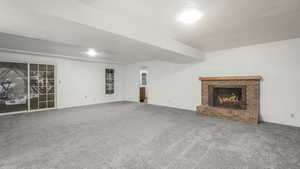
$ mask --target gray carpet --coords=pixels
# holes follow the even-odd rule
[[[0,169],[95,169],[219,169],[300,169],[300,129],[296,128],[265,123],[258,125],[252,125],[201,116],[196,116],[195,112],[163,107],[133,103],[122,102],[67,109],[10,116],[0,117]]]

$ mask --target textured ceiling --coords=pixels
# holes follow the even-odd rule
[[[148,60],[162,60],[179,63],[194,62],[203,59],[203,52],[212,51],[274,41],[290,39],[300,37],[300,0],[196,0],[192,1],[182,0],[69,0],[28,0],[24,1],[14,0],[0,0],[0,9],[1,13],[0,32],[26,37],[30,37],[26,43],[36,43],[40,45],[23,45],[19,42],[13,42],[13,37],[9,44],[4,38],[11,38],[6,34],[1,34],[2,40],[0,48],[20,48],[24,50],[36,50],[40,52],[84,58],[86,57],[82,52],[87,48],[93,47],[105,55],[95,59],[113,61],[125,63],[131,63]],[[197,8],[204,12],[204,17],[200,22],[193,25],[184,25],[176,21],[176,16],[185,9],[190,7]],[[50,42],[54,46],[47,48]]]
[[[122,16],[122,20],[134,24],[139,23],[141,27],[146,27],[144,30],[157,32],[159,34],[164,35],[193,47],[206,52],[238,47],[254,44],[282,40],[291,39],[300,37],[300,0],[150,0],[128,0],[124,1],[118,0],[78,0],[84,4],[105,13],[110,13],[117,17]],[[189,7],[201,9],[205,15],[199,23],[192,25],[184,25],[177,22],[176,17],[179,13]]]

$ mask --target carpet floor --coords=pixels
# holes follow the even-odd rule
[[[201,116],[197,116],[195,112],[171,108],[143,104],[124,102],[120,102],[74,108],[0,117],[0,169],[7,169],[300,169],[300,128],[264,123],[257,125],[252,125]]]

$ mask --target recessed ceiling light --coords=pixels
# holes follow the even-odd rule
[[[200,20],[203,16],[203,13],[197,9],[188,9],[184,11],[180,14],[179,14],[177,18],[178,20],[179,21],[185,24],[191,24],[195,23]]]
[[[88,56],[92,57],[96,57],[98,54],[95,49],[90,49],[86,52],[85,52]]]

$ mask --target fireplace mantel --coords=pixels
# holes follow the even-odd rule
[[[264,79],[260,76],[224,76],[222,77],[200,77],[199,80],[204,81],[226,81],[241,80],[260,80]]]

